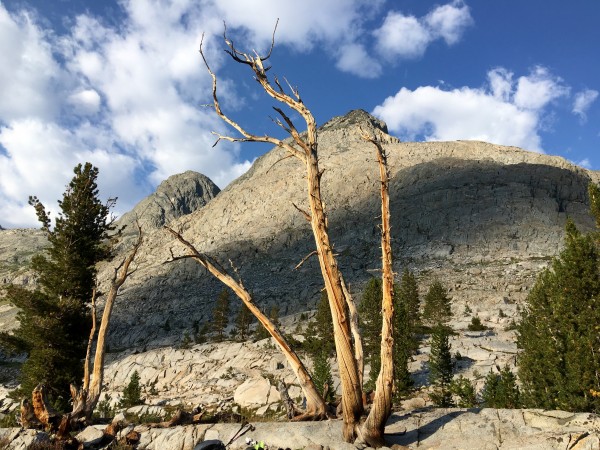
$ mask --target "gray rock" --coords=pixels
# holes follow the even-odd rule
[[[88,448],[100,442],[104,436],[104,432],[101,430],[93,426],[88,426],[82,431],[74,437],[79,441],[79,442],[83,444],[84,448]]]

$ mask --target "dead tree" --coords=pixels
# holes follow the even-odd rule
[[[309,373],[300,359],[290,346],[272,321],[257,307],[249,293],[245,288],[240,280],[236,280],[230,275],[215,261],[207,255],[201,253],[179,233],[165,225],[165,229],[187,248],[187,255],[179,257],[172,255],[172,261],[184,258],[191,258],[203,266],[214,276],[233,291],[272,336],[294,371],[307,400],[307,408],[304,414],[294,417],[293,420],[320,420],[326,418],[326,406],[322,397],[318,392]]]
[[[252,135],[222,112],[217,95],[217,79],[206,60],[201,43],[200,52],[207,69],[213,80],[213,102],[216,113],[227,123],[240,133],[241,137],[224,136],[216,133],[218,140],[227,140],[233,142],[263,142],[270,143],[284,149],[292,156],[300,160],[305,165],[310,212],[299,209],[310,223],[316,243],[316,250],[330,305],[334,330],[334,338],[341,382],[343,419],[343,437],[348,442],[354,442],[359,431],[360,419],[363,412],[362,385],[362,347],[360,343],[360,334],[353,331],[347,311],[352,309],[354,305],[338,266],[329,237],[327,219],[321,193],[321,177],[323,172],[319,168],[317,145],[317,125],[312,113],[304,104],[297,89],[288,85],[291,93],[287,93],[278,79],[274,78],[272,83],[267,76],[268,67],[264,63],[270,58],[274,45],[274,33],[269,52],[264,56],[238,51],[231,40],[227,38],[225,29],[224,39],[228,48],[226,51],[235,61],[248,67],[267,94],[288,107],[303,118],[307,127],[306,136],[301,136],[289,116],[281,108],[273,107],[280,117],[274,121],[294,138],[292,143],[269,136]]]
[[[384,429],[391,412],[393,381],[393,310],[394,278],[392,266],[392,255],[389,198],[389,174],[387,164],[387,156],[378,138],[363,133],[363,139],[375,145],[379,167],[381,186],[380,192],[381,200],[381,238],[382,260],[382,320],[381,343],[381,367],[376,383],[374,400],[369,414],[361,429],[362,439],[371,446],[376,448],[386,445],[384,438]]]
[[[88,344],[88,349],[84,366],[84,377],[82,389],[78,389],[71,384],[71,393],[73,401],[73,408],[69,418],[73,421],[81,419],[90,420],[101,393],[104,371],[104,362],[106,350],[106,339],[113,307],[119,290],[129,276],[133,273],[129,268],[143,242],[143,233],[138,223],[138,239],[131,251],[114,270],[109,291],[107,295],[96,342],[96,348],[94,356],[93,371],[90,376],[91,349],[96,326],[95,292],[92,302],[92,310],[93,324]]]

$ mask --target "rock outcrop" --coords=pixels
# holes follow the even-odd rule
[[[451,290],[455,312],[461,315],[467,307],[492,327],[502,328],[516,316],[516,305],[523,301],[537,274],[561,248],[565,221],[568,216],[584,229],[591,229],[594,223],[588,213],[587,186],[591,180],[599,181],[597,173],[576,166],[561,158],[480,142],[463,141],[451,142],[403,143],[385,133],[385,124],[360,110],[331,120],[320,128],[319,145],[325,201],[329,215],[330,233],[339,257],[339,263],[355,297],[369,277],[376,275],[379,267],[378,196],[378,174],[374,150],[360,138],[360,130],[380,130],[390,159],[392,228],[397,273],[407,266],[418,273],[423,291],[437,277]],[[315,307],[323,283],[315,257],[294,270],[299,261],[313,250],[314,244],[309,225],[293,204],[305,209],[306,191],[302,165],[277,147],[256,160],[251,169],[216,196],[207,206],[174,222],[188,240],[229,267],[230,259],[258,303],[265,308],[278,304],[281,316]],[[169,235],[159,230],[146,238],[138,272],[131,277],[115,309],[115,319],[111,340],[116,347],[174,345],[195,324],[210,321],[213,301],[223,287],[191,260],[165,264],[179,248]]]

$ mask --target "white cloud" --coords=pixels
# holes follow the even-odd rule
[[[456,0],[448,4],[437,7],[425,17],[425,21],[433,37],[442,37],[448,45],[456,44],[461,38],[466,28],[472,25],[473,21],[468,6],[461,0]]]
[[[569,95],[569,88],[563,85],[561,79],[557,77],[553,77],[546,68],[539,66],[534,68],[529,76],[523,76],[519,77],[514,95],[514,104],[521,108],[536,110],[542,108],[551,101],[563,96]]]
[[[72,94],[68,98],[68,103],[70,103],[78,114],[87,115],[93,115],[99,111],[101,103],[101,96],[93,89],[85,89]]]
[[[35,24],[32,13],[23,11],[12,17],[0,2],[0,53],[2,60],[0,67],[0,120],[8,123],[9,120],[33,116],[49,119],[55,116],[57,112],[57,96],[56,87],[60,80],[60,69],[53,57],[50,45],[43,30]]]
[[[382,71],[382,68],[378,61],[372,58],[362,45],[358,44],[350,44],[343,46],[340,50],[340,55],[336,65],[337,68],[345,72],[351,73],[363,78],[375,78],[379,77]]]
[[[592,168],[591,162],[590,162],[589,158],[585,158],[575,163],[577,165],[591,170]]]
[[[578,115],[583,123],[587,120],[587,111],[595,100],[598,98],[599,92],[595,90],[589,89],[585,90],[577,93],[575,96],[572,110],[573,114]]]
[[[516,83],[512,82],[513,74],[502,68],[493,69],[488,74],[488,84],[482,88],[464,87],[460,89],[444,90],[438,87],[426,86],[411,90],[403,88],[394,96],[388,98],[373,110],[373,114],[386,121],[390,130],[407,140],[421,138],[427,140],[456,140],[460,139],[481,140],[500,144],[517,146],[530,150],[542,151],[541,140],[538,132],[542,126],[544,109],[552,100],[565,95],[568,90],[558,78],[551,76],[546,69],[538,67],[528,76],[519,77]]]
[[[461,38],[466,28],[474,22],[467,6],[462,1],[456,0],[451,3],[437,7],[421,19],[395,11],[389,11],[381,27],[373,32],[376,42],[376,49],[382,56],[391,61],[397,58],[417,58],[423,56],[428,46],[434,41],[441,38],[449,45],[456,44]]]

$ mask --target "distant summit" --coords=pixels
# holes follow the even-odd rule
[[[124,214],[117,222],[118,228],[126,224],[125,234],[136,232],[135,223],[137,217],[143,229],[157,229],[177,218],[195,211],[204,206],[221,191],[219,187],[204,175],[193,171],[187,171],[180,174],[173,175],[161,183],[155,192],[142,200],[129,212]]]

